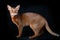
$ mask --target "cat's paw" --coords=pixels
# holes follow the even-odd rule
[[[33,39],[32,35],[31,37],[30,35],[29,39]]]
[[[18,38],[20,38],[20,35],[15,36]]]
[[[35,39],[30,36],[29,38],[30,40],[34,40]]]

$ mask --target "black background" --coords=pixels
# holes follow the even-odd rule
[[[40,6],[42,6],[42,8],[46,8],[46,14],[43,13],[40,14],[44,15],[48,21],[49,23],[52,26],[51,29],[55,32],[57,33],[59,33],[60,31],[59,30],[60,30],[59,26],[60,26],[59,23],[60,23],[59,19],[60,20],[59,18],[60,16],[59,16],[59,12],[58,9],[59,9],[58,5],[56,4],[56,0],[48,2],[48,0],[46,0],[44,1],[44,0],[40,1],[39,0],[34,0],[32,1],[32,0],[0,0],[0,35],[1,35],[1,39],[6,39],[6,40],[13,40],[18,38],[15,37],[17,35],[18,32],[17,32],[17,27],[11,22],[11,20],[9,19],[9,14],[8,14],[9,13],[6,6],[7,6],[7,4],[11,5],[11,6],[16,6],[20,4],[21,5],[21,9],[20,12],[24,12],[28,10],[28,11],[31,11],[32,9],[31,8],[35,8],[35,9],[32,10],[35,10],[34,12],[37,12],[40,13],[38,9],[39,9],[39,7],[41,8]],[[34,6],[36,6],[34,7]],[[47,15],[49,15],[47,16]],[[51,17],[53,17],[51,18]],[[36,7],[36,8],[35,7]],[[37,9],[37,10],[36,10]],[[44,10],[44,9],[43,9]],[[13,27],[12,27],[13,26]],[[28,29],[27,29],[28,30]],[[48,36],[47,37],[48,37]]]

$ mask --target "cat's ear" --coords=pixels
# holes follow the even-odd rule
[[[17,5],[16,8],[16,10],[19,10],[20,6],[21,5]]]
[[[11,10],[11,6],[9,5],[7,5],[8,10]]]

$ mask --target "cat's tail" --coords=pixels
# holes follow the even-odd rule
[[[60,36],[60,35],[54,32],[50,29],[48,24],[46,20],[45,23],[45,27],[48,32],[52,35],[56,36]]]

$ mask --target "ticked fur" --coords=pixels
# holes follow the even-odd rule
[[[60,35],[56,33],[55,33],[50,29],[46,20],[44,17],[36,13],[31,12],[27,12],[20,15],[18,15],[18,11],[20,7],[20,5],[19,5],[15,8],[10,7],[12,6],[7,5],[7,7],[10,13],[11,18],[13,23],[16,24],[16,25],[18,28],[19,33],[17,37],[20,37],[22,33],[23,27],[29,25],[31,29],[32,29],[35,34],[34,35],[29,37],[31,39],[36,37],[40,34],[39,33],[44,26],[44,24],[46,29],[51,35],[58,36]]]

